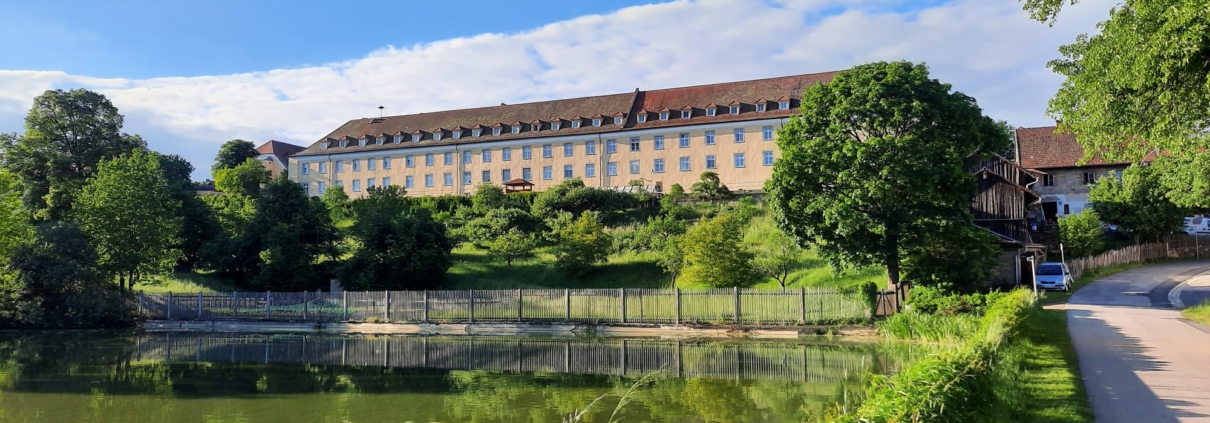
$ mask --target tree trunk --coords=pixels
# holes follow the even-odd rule
[[[887,272],[888,289],[897,290],[900,283],[900,260],[898,248],[898,235],[888,233],[885,237],[885,255],[884,262]]]

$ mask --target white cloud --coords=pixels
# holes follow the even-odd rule
[[[193,162],[203,178],[219,144],[235,137],[259,142],[271,139],[308,144],[348,120],[374,115],[382,104],[388,115],[619,92],[834,70],[876,60],[906,60],[929,63],[935,77],[976,98],[990,116],[1019,125],[1046,125],[1045,104],[1062,80],[1045,69],[1045,62],[1058,56],[1055,50],[1108,15],[1109,0],[1096,0],[1068,9],[1054,29],[1030,20],[1016,0],[958,0],[912,12],[894,12],[903,7],[894,1],[852,1],[838,14],[839,0],[777,0],[772,4],[755,0],[682,2],[626,8],[607,15],[589,15],[515,34],[486,34],[406,47],[387,47],[358,60],[316,66],[230,75],[134,80],[93,78],[60,72],[0,71],[0,131],[16,131],[34,96],[49,88],[83,87],[103,91],[127,117],[126,131],[143,134],[157,151],[181,154]]]

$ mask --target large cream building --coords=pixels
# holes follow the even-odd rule
[[[301,183],[311,195],[319,195],[331,186],[342,186],[351,198],[361,197],[370,186],[404,185],[409,195],[458,195],[472,193],[476,185],[521,179],[531,182],[538,191],[578,176],[589,186],[608,188],[626,187],[637,180],[657,192],[679,183],[687,189],[705,171],[715,171],[732,190],[760,190],[771,174],[773,162],[779,155],[774,139],[778,130],[796,113],[803,88],[830,80],[834,72],[765,79],[530,103],[352,120],[289,158],[289,177]]]

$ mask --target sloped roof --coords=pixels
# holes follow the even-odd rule
[[[304,150],[306,147],[296,145],[274,140],[270,140],[257,148],[256,151],[260,154],[270,154],[275,156],[283,166],[288,163],[288,156],[289,156]]]
[[[1079,161],[1084,158],[1084,148],[1077,142],[1075,134],[1068,132],[1056,133],[1057,126],[1030,128],[1018,128],[1016,131],[1018,147],[1018,163],[1024,168],[1033,169],[1064,168],[1082,166],[1095,166],[1126,165],[1130,162],[1105,162],[1095,155],[1086,163],[1080,166]],[[1143,161],[1151,161],[1153,156],[1149,156]]]

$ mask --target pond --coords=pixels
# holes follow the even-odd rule
[[[89,332],[85,333],[0,334],[0,422],[520,422],[561,422],[579,410],[583,422],[759,422],[802,421],[838,404],[854,404],[868,375],[892,373],[916,353],[900,346],[803,342],[739,341],[713,342],[687,340],[511,337],[448,337]]]

